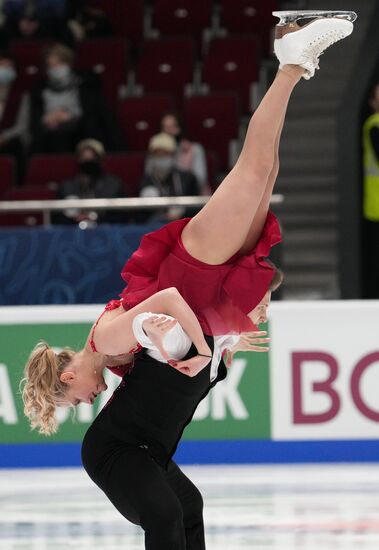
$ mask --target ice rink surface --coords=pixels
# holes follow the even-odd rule
[[[361,464],[355,465],[231,466],[199,466],[183,467],[184,471],[198,486],[204,495],[207,550],[270,550],[351,550],[379,550],[379,465]],[[0,470],[0,548],[8,550],[64,550],[69,549],[140,550],[144,548],[142,531],[125,520],[112,506],[106,498],[81,469]]]

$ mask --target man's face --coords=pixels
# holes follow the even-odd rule
[[[379,85],[377,85],[375,89],[372,97],[370,101],[370,104],[372,108],[375,112],[379,112]]]
[[[181,129],[177,120],[174,116],[170,115],[166,115],[162,120],[162,131],[174,136],[178,135],[181,131]]]
[[[92,161],[97,160],[97,158],[95,152],[90,148],[85,148],[81,150],[81,151],[78,158],[79,163],[84,162]]]

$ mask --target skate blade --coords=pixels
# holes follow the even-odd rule
[[[275,11],[271,13],[280,19],[279,25],[281,25],[295,22],[300,19],[311,18],[311,19],[318,18],[339,18],[347,20],[353,23],[357,18],[357,14],[353,11],[347,11],[337,10],[333,11],[327,10],[321,10],[317,11],[313,10],[304,10],[300,11]]]

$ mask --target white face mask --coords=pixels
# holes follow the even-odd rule
[[[151,157],[149,161],[149,167],[151,175],[158,177],[160,179],[165,179],[169,174],[172,170],[174,168],[175,162],[174,158],[170,156],[163,157]]]
[[[47,70],[47,74],[50,81],[54,84],[65,85],[70,81],[71,73],[71,67],[67,64],[63,64],[58,65]]]
[[[14,68],[9,66],[0,66],[0,85],[7,85],[13,82],[16,77],[16,72]]]

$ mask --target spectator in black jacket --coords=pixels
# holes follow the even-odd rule
[[[114,150],[119,148],[118,135],[115,122],[100,91],[99,84],[95,75],[79,76],[73,71],[74,55],[72,51],[64,45],[56,44],[47,49],[45,56],[46,81],[32,95],[32,107],[31,130],[33,142],[33,152],[53,153],[70,152],[74,151],[76,143],[80,140],[90,137],[101,141],[108,150]]]
[[[98,198],[118,198],[124,196],[124,183],[116,176],[105,171],[103,167],[103,159],[105,155],[105,151],[102,143],[93,139],[85,139],[77,144],[78,173],[75,177],[65,180],[59,185],[58,198],[62,199],[77,198],[75,199]],[[125,217],[121,210],[81,211],[79,208],[66,211],[62,215],[58,215],[54,218],[56,223],[79,223],[83,221],[92,223],[92,224],[100,222],[113,223],[124,221]]]
[[[17,70],[15,62],[11,55],[5,51],[0,51],[0,155],[10,155],[15,157],[17,164],[19,181],[22,180],[26,148],[28,144],[28,140],[30,107],[30,100],[28,96],[20,85],[17,78]]]
[[[142,197],[175,196],[200,195],[199,186],[196,177],[191,173],[186,171],[180,170],[176,167],[176,151],[177,147],[175,139],[170,135],[166,133],[159,133],[152,137],[148,146],[148,155],[145,167],[145,173],[141,181],[139,196]],[[174,220],[186,216],[192,216],[196,210],[179,207],[171,207],[167,209],[140,212],[138,220],[144,222],[158,220],[165,222]]]

